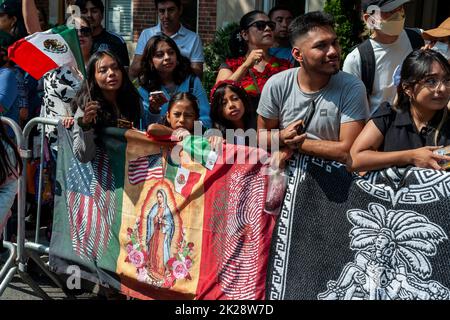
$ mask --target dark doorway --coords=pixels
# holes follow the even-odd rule
[[[197,32],[197,8],[198,0],[182,0],[183,9],[183,13],[181,19],[183,26],[194,32]]]
[[[275,3],[277,5],[282,5],[287,7],[291,10],[294,15],[294,16],[298,16],[304,13],[305,5],[305,0],[276,0]]]
[[[445,1],[441,0],[442,1],[438,1],[437,13],[436,17],[435,26],[437,26],[443,22],[443,21],[449,17],[450,17],[450,1],[446,0]]]

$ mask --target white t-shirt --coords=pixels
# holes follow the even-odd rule
[[[263,89],[257,111],[258,114],[267,119],[279,119],[279,129],[284,129],[290,124],[296,121],[304,118],[311,101],[314,100],[316,105],[316,110],[307,129],[308,138],[313,139],[333,141],[339,141],[340,129],[341,124],[355,121],[366,120],[368,117],[368,104],[366,96],[365,88],[361,80],[344,72],[340,72],[332,76],[326,86],[317,92],[313,93],[306,93],[301,90],[297,81],[300,68],[294,68],[279,73],[271,77],[267,82]]]
[[[382,44],[371,39],[370,41],[374,51],[376,65],[376,69],[372,94],[369,99],[370,111],[371,115],[379,107],[381,103],[386,101],[392,104],[396,94],[396,88],[394,84],[393,77],[395,70],[400,67],[407,56],[413,50],[409,39],[405,30],[403,30],[398,39],[393,44]],[[356,47],[351,53],[349,53],[344,62],[343,71],[347,72],[356,76],[361,79],[361,60],[359,51]]]

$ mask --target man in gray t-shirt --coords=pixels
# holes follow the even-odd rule
[[[303,153],[345,163],[349,160],[349,149],[364,126],[369,114],[369,109],[364,84],[355,76],[339,71],[340,63],[340,50],[336,34],[333,28],[334,23],[332,17],[322,12],[310,12],[295,19],[291,25],[291,40],[293,48],[293,58],[299,62],[301,67],[285,71],[274,76],[267,82],[263,90],[257,111],[258,115],[258,130],[265,129],[282,129],[279,133],[280,145],[285,145]],[[297,129],[303,125],[303,119],[313,99],[316,106],[314,115],[306,130],[306,135],[297,134]]]

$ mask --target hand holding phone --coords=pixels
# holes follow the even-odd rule
[[[297,129],[297,134],[300,135],[306,132],[308,128],[313,116],[315,112],[316,107],[315,102],[313,99],[307,109],[304,119],[303,117],[303,124],[298,126]]]
[[[152,91],[154,92],[150,92],[149,97],[150,111],[153,113],[159,113],[161,109],[161,106],[167,102],[168,102],[168,100],[165,95],[164,92],[160,91]]]
[[[446,146],[446,147],[435,150],[434,153],[443,156],[450,156],[450,146]],[[444,171],[445,170],[450,169],[450,161],[444,160],[439,160],[438,163]]]

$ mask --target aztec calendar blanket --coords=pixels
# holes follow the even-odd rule
[[[372,300],[433,300],[450,299],[450,248],[449,244],[450,226],[450,173],[414,168],[401,172],[391,169],[370,173],[363,177],[348,173],[343,165],[304,156],[298,156],[291,161],[288,169],[289,181],[284,207],[274,230],[268,272],[267,299]]]
[[[264,299],[268,256],[275,219],[271,216],[263,213],[266,190],[266,177],[261,164],[235,164],[228,160],[239,154],[246,159],[260,150],[234,145],[224,145],[223,153],[226,161],[211,164],[201,159],[211,160],[203,138],[192,138],[190,142],[183,144],[183,155],[204,153],[197,163],[190,157],[179,166],[167,160],[168,145],[157,144],[138,131],[113,128],[107,128],[97,140],[99,146],[93,163],[83,164],[74,158],[69,132],[59,126],[59,138],[56,196],[53,233],[50,248],[50,267],[58,273],[70,273],[72,264],[78,266],[82,277],[108,287],[114,288],[129,296],[145,299]]]

